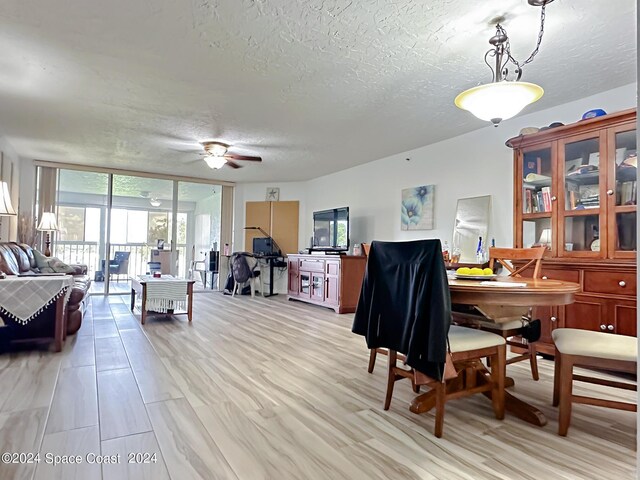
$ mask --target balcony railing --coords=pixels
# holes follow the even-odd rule
[[[55,244],[54,251],[54,255],[66,263],[73,264],[82,264],[87,265],[89,275],[94,279],[96,271],[104,271],[103,261],[108,265],[107,259],[100,258],[99,250],[99,246],[97,242],[59,241]],[[128,244],[111,244],[108,259],[115,259],[115,252],[130,252],[127,276],[133,276],[147,273],[149,270],[147,264],[151,258],[151,251],[157,247],[151,245],[130,243]],[[177,276],[184,277],[186,273],[186,254],[187,248],[185,244],[178,244],[176,248],[178,259],[178,263]]]

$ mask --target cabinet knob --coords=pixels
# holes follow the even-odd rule
[[[625,281],[621,281],[618,283],[620,287],[624,288],[626,286],[626,282]]]
[[[613,331],[614,330],[614,326],[610,324],[607,327],[607,328],[609,331]]]
[[[555,322],[557,321],[557,317],[553,316],[551,316],[550,319],[551,322]]]
[[[602,324],[600,325],[600,329],[604,331],[607,328],[606,325]]]
[[[610,189],[606,191],[606,194],[610,196],[613,195],[614,191],[611,189]]]
[[[552,196],[551,198],[552,199],[550,200],[555,202],[557,199],[557,197],[556,196]]]
[[[546,276],[542,276],[542,280],[546,280],[549,278]]]

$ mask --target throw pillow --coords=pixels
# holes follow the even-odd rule
[[[51,258],[47,257],[39,251],[34,249],[33,251],[37,269],[41,269],[47,267],[48,267],[48,262]]]
[[[40,251],[34,250],[34,256],[36,261],[36,265],[41,273],[68,273],[72,274],[75,273],[75,268],[68,265],[55,257],[48,257],[44,256]]]

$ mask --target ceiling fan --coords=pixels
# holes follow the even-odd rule
[[[219,169],[226,165],[235,169],[242,167],[234,161],[249,161],[260,162],[262,161],[261,157],[255,156],[247,156],[227,153],[231,145],[216,141],[201,142],[201,143],[205,151],[202,155],[204,155],[204,160],[211,169]]]

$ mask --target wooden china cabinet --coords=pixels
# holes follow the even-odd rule
[[[516,247],[546,244],[549,250],[543,260],[542,277],[577,282],[582,288],[574,304],[561,307],[544,307],[535,309],[534,317],[542,320],[543,332],[539,347],[541,353],[554,354],[551,332],[554,328],[569,327],[636,336],[636,260],[637,238],[636,224],[637,194],[636,110],[632,109],[526,135],[517,136],[507,141],[507,145],[514,149],[514,242]]]

